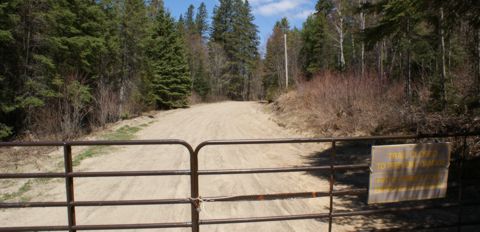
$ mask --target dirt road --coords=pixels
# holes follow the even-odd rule
[[[272,121],[261,104],[250,102],[226,102],[213,104],[198,105],[190,108],[157,113],[154,122],[137,133],[136,139],[182,139],[195,146],[204,140],[219,139],[265,138],[299,137],[303,136],[278,126]],[[75,179],[75,188],[76,200],[116,200],[139,199],[178,198],[189,197],[189,177],[175,177],[87,178]],[[222,146],[206,148],[200,154],[199,169],[242,168],[251,168],[305,165],[310,162],[309,155],[322,149],[322,145],[274,145]],[[327,191],[329,182],[305,173],[288,173],[286,174],[268,174],[205,176],[200,177],[200,195],[205,197],[248,194],[294,192],[303,191]],[[177,146],[134,146],[117,148],[108,154],[87,159],[74,169],[77,171],[87,171],[189,169],[189,159],[185,149]],[[190,220],[190,205],[169,206],[77,207],[77,224],[181,222]],[[221,203],[205,203],[200,215],[201,219],[258,216],[265,216],[328,212],[328,197],[304,200],[283,200],[259,202]],[[67,217],[65,208],[48,208],[44,209],[12,209],[0,211],[0,225],[7,226],[64,225]],[[324,231],[327,227],[326,221],[310,220],[298,221],[202,226],[200,231]],[[60,201],[65,199],[64,183],[60,181],[49,181],[42,188],[33,186],[31,191],[39,195],[30,201]],[[335,225],[335,231],[352,230],[349,226]],[[161,231],[191,231],[188,229],[167,229]]]

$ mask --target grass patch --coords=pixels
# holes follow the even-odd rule
[[[157,121],[149,121],[151,122],[141,124],[141,125],[138,126],[144,128],[145,128],[155,123]]]
[[[35,179],[34,182],[36,184],[46,184],[50,182],[50,181],[55,179],[60,180],[64,178],[37,178],[39,179]]]
[[[78,166],[84,160],[88,158],[90,158],[100,154],[103,153],[103,150],[105,146],[94,146],[96,147],[91,147],[87,149],[80,154],[76,156],[75,157],[72,162],[73,166]]]
[[[135,133],[139,132],[142,128],[140,127],[133,127],[126,125],[128,126],[124,126],[109,134],[106,134],[103,138],[103,139],[110,140],[127,140],[132,139],[135,137]]]
[[[4,201],[11,200],[17,198],[23,202],[29,201],[31,198],[27,196],[22,196],[27,192],[31,190],[33,185],[36,184],[44,185],[49,183],[53,178],[41,178],[33,180],[29,180],[22,185],[16,192],[1,194],[0,197],[0,201]],[[137,127],[128,126],[124,126],[110,133],[108,133],[101,137],[101,139],[106,140],[129,140],[135,138],[135,134],[145,127],[146,127],[152,123],[144,124]],[[85,150],[74,158],[72,162],[73,166],[79,166],[83,160],[93,157],[105,154],[112,151],[114,148],[110,146],[92,146]],[[59,168],[63,167],[64,163],[62,162],[58,163]]]
[[[138,127],[132,127],[127,125],[122,127],[111,133],[105,134],[107,135],[102,136],[102,139],[107,140],[129,140],[135,138],[135,134],[141,130],[142,124]],[[74,166],[78,166],[85,159],[105,154],[107,151],[111,151],[115,148],[108,146],[94,146],[85,150],[80,154],[75,157],[72,162]]]
[[[21,197],[20,201],[27,201],[30,199],[26,197],[21,196],[24,194],[30,190],[31,190],[32,186],[32,182],[33,181],[29,180],[23,184],[16,192],[3,194],[0,196],[0,200],[3,201],[5,201],[13,199],[17,197]]]

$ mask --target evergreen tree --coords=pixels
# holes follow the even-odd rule
[[[431,35],[428,35],[429,26],[436,25],[435,31],[440,31],[438,20],[430,21],[437,18],[437,10],[430,11],[428,2],[413,0],[407,0],[405,1],[379,2],[368,7],[374,12],[382,13],[382,16],[376,25],[366,29],[365,34],[368,48],[371,48],[380,41],[386,38],[391,39],[401,52],[407,55],[402,58],[404,63],[403,68],[399,67],[396,76],[405,79],[405,94],[407,102],[412,103],[415,94],[413,85],[415,81],[414,77],[417,67],[421,66],[421,62],[435,62],[444,66],[444,60],[438,59],[441,55],[434,50],[440,51],[441,47],[437,39],[431,41]],[[440,109],[444,107],[446,98],[445,76],[443,74],[441,78],[436,77],[432,84],[432,104],[435,108]],[[442,73],[442,70],[434,70],[438,73]],[[436,38],[441,38],[437,35],[432,35]]]
[[[178,20],[177,23],[177,30],[181,35],[185,35],[186,34],[185,27],[185,21],[183,17],[183,15],[180,15]]]
[[[198,8],[195,20],[196,29],[196,33],[197,33],[204,39],[206,39],[206,35],[208,28],[208,21],[207,23],[208,14],[205,3],[203,1]]]
[[[96,2],[88,1],[73,1],[61,0],[56,2],[58,4],[54,9],[52,20],[50,22],[56,30],[52,39],[56,44],[53,45],[59,50],[56,53],[56,62],[60,64],[60,71],[62,75],[68,75],[72,73],[77,72],[82,75],[89,76],[93,76],[95,67],[99,60],[101,53],[105,52],[105,41],[102,36],[105,22],[105,16],[102,10]]]
[[[317,14],[309,16],[303,26],[302,35],[304,45],[302,51],[304,59],[304,65],[303,69],[306,74],[307,78],[311,78],[315,74],[330,67],[332,62],[332,48],[331,44],[333,43],[328,37],[327,10],[328,5],[324,6],[319,3],[317,6]]]
[[[16,108],[14,99],[15,95],[14,90],[19,88],[21,84],[16,76],[18,76],[16,67],[17,59],[17,55],[15,47],[15,26],[18,22],[18,18],[16,15],[20,1],[9,1],[0,3],[0,100],[0,140],[9,136],[13,133],[13,128],[15,125],[15,112]]]
[[[190,5],[186,13],[186,19],[183,23],[183,29],[180,31],[186,50],[187,59],[190,72],[192,90],[198,94],[205,100],[210,90],[207,69],[207,50],[202,35],[205,32],[199,31],[199,28],[208,28],[206,20],[207,15],[205,6],[203,3],[203,8],[201,5],[196,16],[194,13],[195,6]]]
[[[197,93],[205,100],[211,89],[208,79],[209,79],[208,75],[204,62],[206,61],[206,57],[202,57],[204,58],[198,58],[201,59],[201,60],[195,74],[194,73],[195,79],[194,91]]]
[[[274,26],[272,35],[270,37],[267,42],[267,49],[265,58],[264,63],[264,87],[266,92],[266,96],[268,100],[273,100],[279,93],[280,89],[284,88],[285,84],[285,60],[284,37],[284,33],[289,30],[289,24],[287,19],[284,18],[280,21],[276,22],[275,26]]]
[[[189,33],[194,32],[196,31],[195,22],[194,17],[195,19],[195,6],[191,4],[188,8],[186,13],[185,14],[185,26],[187,30]]]
[[[214,9],[214,14],[212,26],[211,41],[216,44],[222,46],[227,58],[227,63],[222,75],[222,79],[228,80],[227,89],[227,96],[236,100],[244,100],[248,99],[249,95],[248,91],[254,68],[256,59],[258,53],[257,46],[259,45],[256,25],[253,22],[254,18],[251,13],[251,9],[248,1],[236,0],[221,0],[219,6]]]
[[[129,98],[133,87],[132,83],[134,83],[140,79],[142,74],[143,66],[146,62],[146,58],[144,53],[147,37],[147,30],[149,26],[149,22],[147,16],[147,8],[145,5],[143,0],[128,0],[119,5],[120,17],[120,29],[119,33],[121,68],[121,75],[118,83],[120,87],[120,113],[124,114],[124,106]],[[155,13],[155,8],[158,6],[150,5],[152,17]],[[156,4],[153,1],[152,4]]]
[[[240,75],[243,80],[243,91],[242,96],[243,100],[250,100],[250,92],[251,81],[255,68],[257,59],[259,55],[258,50],[259,42],[258,31],[257,26],[253,23],[255,19],[252,13],[252,9],[251,8],[248,0],[243,1],[237,1],[240,10],[237,23],[240,26],[234,27],[240,30],[236,33],[241,40],[239,44],[240,50],[239,59],[240,57]]]
[[[150,101],[159,109],[165,109],[183,107],[187,106],[187,98],[190,93],[191,87],[191,82],[185,53],[183,49],[183,43],[180,35],[175,28],[175,23],[169,13],[164,10],[163,6],[160,6],[154,24],[150,47],[148,54],[151,61],[151,67],[153,75],[150,81],[148,96]]]
[[[233,30],[232,29],[234,11],[233,0],[219,0],[220,4],[214,8],[213,13],[212,24],[212,28],[210,37],[212,41],[216,43],[221,45],[226,50],[229,40],[233,37],[231,34]]]

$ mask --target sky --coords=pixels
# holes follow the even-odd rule
[[[274,24],[283,17],[288,17],[291,26],[301,28],[304,21],[313,12],[316,0],[249,0],[251,6],[255,17],[255,23],[258,27],[261,45],[260,48],[261,53],[265,52],[265,45],[268,38],[271,35]],[[164,0],[165,5],[176,19],[182,14],[184,15],[189,5],[192,4],[197,8],[201,2],[205,2],[206,5],[209,12],[209,17],[211,20],[214,6],[218,4],[219,0]]]

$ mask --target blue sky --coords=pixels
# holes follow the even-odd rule
[[[277,21],[283,17],[287,17],[289,19],[291,26],[295,26],[301,28],[302,24],[309,15],[313,12],[316,0],[249,0],[252,7],[255,18],[255,23],[258,27],[261,44],[260,50],[264,52],[265,43],[269,36],[276,21]],[[177,20],[180,15],[185,13],[189,5],[192,4],[196,7],[198,7],[202,1],[206,3],[209,14],[209,18],[211,18],[214,6],[218,4],[218,0],[164,0],[165,5]]]

